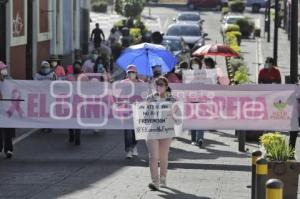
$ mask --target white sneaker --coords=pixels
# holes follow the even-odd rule
[[[192,142],[191,145],[196,146],[198,144],[196,142]]]
[[[132,159],[133,157],[132,151],[128,151],[130,152],[127,152],[126,157],[126,159]]]
[[[147,186],[153,191],[158,191],[159,189],[159,183],[152,183],[154,182],[151,183]]]
[[[166,178],[165,176],[161,176],[160,179],[160,186],[163,187],[167,187]]]
[[[134,156],[138,156],[137,146],[136,148],[135,146],[132,150],[132,155]]]

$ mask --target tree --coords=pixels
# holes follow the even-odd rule
[[[119,14],[123,16],[131,18],[135,18],[141,14],[144,8],[145,4],[145,0],[116,0],[115,7],[115,11]]]
[[[123,15],[123,0],[115,0],[115,7],[114,8],[117,13],[121,15]]]

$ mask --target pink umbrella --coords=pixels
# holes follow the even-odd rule
[[[216,56],[233,57],[238,56],[240,55],[233,50],[233,49],[228,46],[226,46],[222,44],[207,44],[209,45],[205,45],[196,50],[193,54],[195,56]]]

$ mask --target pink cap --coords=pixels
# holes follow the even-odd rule
[[[135,65],[129,65],[127,68],[127,73],[132,72],[133,72],[137,73],[137,69]]]
[[[0,62],[0,70],[5,69],[3,68],[7,68],[7,64],[6,66],[1,60]]]

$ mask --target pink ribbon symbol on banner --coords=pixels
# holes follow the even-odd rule
[[[21,117],[22,118],[24,113],[22,109],[21,108],[20,104],[21,100],[20,92],[15,88],[12,92],[12,96],[11,98],[16,101],[11,101],[11,104],[9,108],[6,112],[9,118],[13,115],[15,111],[18,113],[19,117]]]

